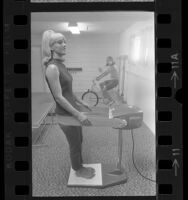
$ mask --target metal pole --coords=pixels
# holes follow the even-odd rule
[[[118,160],[117,167],[121,172],[122,168],[121,166],[122,156],[122,148],[123,142],[122,129],[119,129],[118,138]]]
[[[122,175],[124,172],[124,170],[122,166],[121,167],[122,155],[122,150],[123,140],[122,133],[122,129],[119,129],[118,132],[118,163],[117,161],[116,169],[113,169],[115,170],[109,173],[109,174],[113,175],[118,176]]]

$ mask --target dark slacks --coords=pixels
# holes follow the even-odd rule
[[[109,99],[107,100],[113,101],[113,100],[109,93],[108,94],[108,90],[110,90],[114,88],[118,85],[119,81],[117,79],[113,79],[111,80],[107,80],[103,82],[102,82],[99,84],[102,91],[102,93],[103,97]]]
[[[81,126],[64,126],[61,124],[59,124],[60,128],[61,128],[65,135],[69,145],[70,157],[72,168],[75,170],[77,170],[82,167],[83,162],[82,157],[82,143],[83,139],[82,128]]]

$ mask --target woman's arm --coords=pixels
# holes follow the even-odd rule
[[[105,71],[96,78],[97,82],[98,81],[109,74],[111,72],[110,69],[108,69]]]
[[[59,105],[74,116],[77,117],[79,116],[80,112],[73,107],[67,100],[67,99],[63,97],[62,92],[62,91],[59,79],[59,72],[57,68],[57,66],[53,65],[49,65],[46,71],[46,75],[52,91],[54,97],[57,103],[59,103]]]

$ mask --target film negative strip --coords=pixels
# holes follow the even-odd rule
[[[4,106],[4,151],[5,199],[36,199],[42,197],[60,198],[70,196],[113,196],[130,199],[158,199],[160,200],[183,199],[183,136],[182,95],[182,50],[181,1],[177,0],[141,0],[97,1],[45,0],[4,0],[4,33]],[[41,188],[34,193],[37,172],[32,169],[38,167],[46,170],[46,165],[53,166],[54,161],[47,158],[44,163],[45,156],[50,154],[52,146],[44,145],[48,154],[43,153],[46,150],[40,150],[38,159],[34,164],[33,159],[35,152],[33,141],[33,137],[36,138],[40,128],[34,131],[32,115],[33,110],[32,105],[33,100],[32,83],[38,81],[35,90],[40,92],[40,77],[38,80],[32,76],[33,70],[32,66],[38,63],[36,54],[41,52],[36,49],[32,49],[33,41],[40,44],[39,39],[33,39],[41,30],[50,29],[53,21],[60,17],[55,13],[70,13],[69,17],[73,21],[77,19],[100,21],[100,26],[96,27],[87,25],[93,30],[97,27],[99,32],[103,28],[107,31],[113,31],[109,27],[109,21],[114,25],[113,30],[120,30],[122,20],[121,17],[130,17],[125,26],[130,27],[131,20],[137,19],[137,23],[142,19],[149,19],[148,13],[153,15],[154,33],[154,50],[153,48],[155,62],[153,70],[155,74],[154,80],[155,84],[155,91],[153,91],[155,102],[155,108],[152,117],[148,114],[147,105],[138,103],[146,113],[143,120],[147,121],[146,125],[150,123],[150,117],[155,120],[155,125],[146,130],[152,129],[155,133],[155,150],[153,158],[155,161],[155,166],[149,164],[140,172],[135,162],[139,162],[144,163],[148,159],[137,156],[136,160],[127,153],[127,157],[126,161],[134,164],[130,164],[126,182],[120,181],[116,184],[111,185],[105,189],[91,189],[79,188],[75,186],[75,190],[67,187],[68,175],[68,171],[56,173],[52,166],[47,172],[42,174],[37,180],[37,187]],[[138,30],[133,28],[133,43],[129,42],[133,47],[131,47],[130,62],[135,67],[140,58],[139,64],[151,64],[151,59],[152,55],[147,46],[150,46],[150,42],[144,43],[145,53],[142,61],[138,52],[141,42],[139,37],[135,36]],[[39,105],[40,109],[44,110],[37,122],[39,126],[51,124],[58,124],[49,118],[54,116],[54,109],[48,96],[44,96],[48,103]],[[123,73],[127,72],[126,58],[123,54],[130,53],[123,49],[120,56],[118,57],[119,69],[123,66]],[[82,57],[82,60],[77,61],[78,67],[69,66],[79,72],[79,77],[85,70],[85,64]],[[62,180],[57,178],[55,183],[46,177],[48,173],[57,176],[62,175]],[[134,104],[138,102],[127,95],[134,95],[130,92],[121,97]],[[97,59],[100,59],[94,38],[89,40],[95,50],[91,51],[98,55]],[[111,47],[109,43],[115,44],[111,39],[107,40],[107,34],[102,40],[106,41],[107,46],[105,50]],[[142,77],[146,74],[153,73],[147,68],[139,71]],[[151,178],[149,171],[151,166],[154,169],[156,178]],[[153,37],[146,32],[142,32],[142,37],[151,38]],[[130,74],[134,74],[138,69],[134,67]],[[40,103],[42,97],[37,94],[36,97]],[[63,16],[66,23],[68,19],[68,14]],[[135,172],[140,178],[134,180]],[[118,90],[129,90],[121,86]],[[73,46],[72,51],[79,47]],[[63,167],[61,163],[61,167],[54,169],[59,170]],[[132,134],[133,144],[134,150],[134,138]],[[122,15],[116,16],[120,11]],[[44,116],[49,117],[43,121]],[[115,24],[115,18],[119,23]],[[145,25],[142,23],[136,27]],[[119,141],[123,139],[119,135]],[[143,192],[148,189],[151,192]],[[119,159],[118,164],[122,165]],[[91,17],[94,12],[95,17]],[[101,23],[103,19],[106,23]],[[134,81],[129,84],[134,85]],[[124,189],[129,187],[134,189]],[[41,148],[42,144],[37,145]],[[41,168],[40,161],[43,165]],[[133,166],[134,172],[131,171]],[[81,16],[82,12],[85,16]],[[140,48],[139,52],[143,52]],[[129,142],[125,145],[129,146]],[[104,155],[107,156],[104,150]],[[111,16],[109,12],[113,13]]]

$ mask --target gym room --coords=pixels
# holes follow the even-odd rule
[[[155,136],[156,132],[155,99],[155,47],[154,12],[120,11],[106,11],[104,12],[43,12],[31,14],[31,62],[32,110],[32,196],[44,197],[85,196],[156,196],[156,141]],[[116,77],[118,81],[114,86],[110,87],[109,80]],[[79,135],[79,139],[70,139],[71,135]],[[69,114],[59,114],[61,109]],[[73,152],[79,150],[80,154]],[[73,99],[78,103],[74,104]],[[82,137],[82,142],[78,141]],[[77,169],[77,165],[82,166]]]

